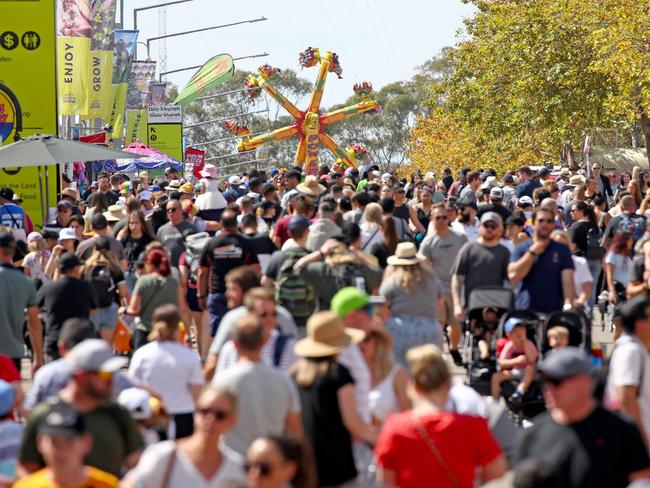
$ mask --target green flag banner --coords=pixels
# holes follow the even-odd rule
[[[92,0],[92,15],[90,75],[91,79],[88,118],[109,118],[112,109],[111,88],[113,64],[114,35],[115,25],[116,0]]]
[[[232,57],[228,54],[220,54],[215,56],[205,63],[193,76],[177,97],[173,103],[184,107],[195,99],[208,93],[232,77],[234,73],[234,65]]]

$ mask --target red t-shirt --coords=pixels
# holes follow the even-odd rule
[[[6,381],[10,383],[16,382],[21,380],[20,373],[16,367],[12,359],[8,356],[4,355],[0,355],[0,379]]]
[[[412,411],[407,411],[390,415],[380,434],[375,450],[378,464],[383,468],[394,472],[396,485],[402,488],[423,488],[427,487],[446,488],[455,488],[446,473],[417,430]],[[473,487],[476,468],[487,465],[500,455],[501,451],[489,430],[486,420],[482,418],[446,412],[429,414],[419,417],[422,424],[452,473],[456,476],[462,487]]]
[[[285,216],[277,221],[274,227],[274,235],[278,237],[281,241],[281,246],[290,238],[288,229],[288,225],[291,218],[291,216]]]

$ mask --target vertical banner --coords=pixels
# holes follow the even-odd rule
[[[170,106],[152,106],[148,107],[147,133],[148,137],[148,145],[157,149],[177,160],[181,162],[183,158],[182,135],[182,116],[181,107],[172,105]]]
[[[127,112],[127,127],[125,135],[125,145],[134,142],[136,139],[144,141],[146,137],[146,114],[145,107],[150,100],[150,85],[155,79],[156,61],[133,61],[129,76],[126,104]]]
[[[90,61],[90,89],[88,117],[106,119],[110,116],[112,109],[111,89],[112,79],[116,7],[116,0],[92,0],[92,21]]]
[[[55,10],[55,3],[51,0],[18,1],[2,0],[0,4],[0,145],[13,143],[17,132],[23,137],[38,133],[57,134],[57,118]],[[52,165],[45,167],[20,167],[0,169],[0,186],[8,186],[24,200],[22,206],[37,229],[45,223],[48,206],[56,206],[57,182],[57,167]]]
[[[137,140],[146,143],[147,139],[147,109],[127,109],[126,114],[126,129],[124,139],[124,146],[129,145]]]
[[[90,78],[90,57],[91,9],[89,0],[58,0],[57,42],[57,72],[59,99],[59,115],[88,115],[88,109]]]
[[[150,98],[145,106],[160,106],[165,103],[166,83],[151,83],[149,92],[150,94]]]
[[[114,36],[114,51],[112,85],[113,106],[109,124],[113,127],[113,138],[122,138],[124,129],[126,104],[128,89],[128,83],[129,75],[134,56],[138,33],[138,31],[132,30],[116,30]]]
[[[203,170],[205,162],[205,151],[193,148],[186,148],[185,153],[185,175],[193,174],[197,180],[201,178],[200,173]]]

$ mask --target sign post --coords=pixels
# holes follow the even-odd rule
[[[166,105],[164,106],[148,106],[148,112],[147,129],[148,145],[159,150],[164,153],[179,161],[183,161],[182,132],[182,112],[180,106]]]

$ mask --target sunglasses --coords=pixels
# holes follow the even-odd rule
[[[263,462],[249,462],[247,461],[244,465],[244,470],[248,473],[253,469],[257,469],[261,476],[265,477],[269,476],[273,472],[273,468],[269,463]]]
[[[92,373],[95,375],[100,379],[104,381],[108,381],[112,380],[113,376],[113,372],[103,371],[97,371]]]
[[[439,216],[435,217],[435,220],[446,220],[449,218],[446,216]]]
[[[213,417],[217,420],[222,421],[229,417],[231,413],[227,411],[217,409],[203,408],[198,408],[196,411],[203,416],[207,416],[209,415]]]
[[[258,317],[263,318],[270,317],[268,316],[273,316],[273,317],[277,316],[277,311],[275,310],[272,312],[270,312],[264,311],[260,313],[258,313]]]
[[[487,222],[489,223],[487,223],[483,224],[483,227],[490,230],[495,230],[499,227],[496,224]]]
[[[540,218],[539,220],[538,218],[536,222],[541,223],[554,223],[554,220],[552,219],[544,219]]]
[[[173,213],[177,211],[178,210],[180,210],[180,208],[169,208],[168,210],[167,208],[167,213]]]

